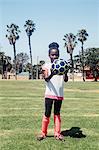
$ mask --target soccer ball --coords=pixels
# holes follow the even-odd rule
[[[53,73],[56,75],[62,75],[66,72],[68,72],[68,65],[66,61],[62,59],[55,59],[53,63],[52,64],[52,68],[51,68]]]

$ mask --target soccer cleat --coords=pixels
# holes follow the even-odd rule
[[[46,138],[46,136],[42,135],[41,135],[37,137],[37,140],[40,141]]]
[[[63,141],[64,139],[63,135],[59,134],[60,135],[56,135],[55,138],[57,140]]]
[[[44,115],[42,119],[42,124],[41,135],[37,137],[37,140],[41,141],[42,140],[46,138],[48,125],[49,123],[49,117],[47,117]]]

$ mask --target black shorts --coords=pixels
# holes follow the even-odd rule
[[[51,99],[49,98],[45,98],[45,115],[46,117],[50,117],[53,103],[54,103],[54,115],[60,115],[61,106],[62,104],[62,100]]]

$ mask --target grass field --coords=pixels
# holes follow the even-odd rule
[[[52,113],[49,127],[48,132],[49,137],[42,141],[37,141],[36,136],[40,134],[42,116],[44,111],[44,92],[45,88],[44,81],[9,81],[1,80],[0,83],[0,150],[57,150],[99,150],[99,82],[69,82],[65,84],[64,95],[65,93],[65,99],[63,102],[61,113],[62,123],[62,132],[65,137],[65,141],[58,141],[54,139],[53,135],[54,131],[53,116],[53,111]]]

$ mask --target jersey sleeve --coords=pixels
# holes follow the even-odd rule
[[[44,70],[49,69],[49,65],[48,64],[44,64],[43,66],[42,64],[42,70]]]
[[[47,71],[49,76],[51,72],[50,70],[51,66],[51,63],[47,63],[42,66],[42,71]]]

